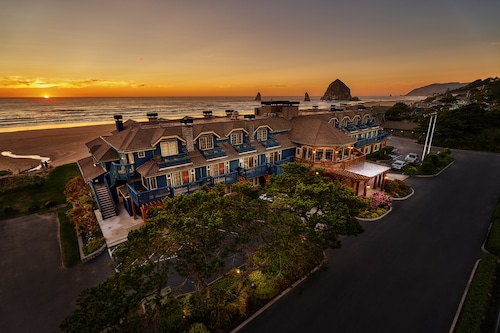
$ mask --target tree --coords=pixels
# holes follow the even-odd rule
[[[310,167],[295,163],[289,163],[284,166],[285,173],[281,176],[274,179],[267,189],[268,194],[273,198],[273,208],[286,208],[299,216],[305,227],[306,237],[324,248],[338,246],[337,234],[354,235],[361,233],[363,229],[355,219],[360,210],[366,206],[365,200],[354,195],[352,189],[345,187],[339,181],[332,182],[324,176],[322,169],[311,170]]]
[[[406,119],[411,118],[412,114],[412,110],[411,109],[407,104],[400,102],[398,102],[386,111],[385,116],[386,120],[400,121],[404,119]]]

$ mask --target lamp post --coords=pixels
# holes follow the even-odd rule
[[[433,112],[429,114],[430,119],[429,120],[429,124],[424,146],[422,156],[422,162],[425,156],[425,155],[429,153],[431,148],[433,136],[437,119],[437,112]]]

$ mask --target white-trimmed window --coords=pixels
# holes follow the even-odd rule
[[[213,165],[208,165],[206,168],[207,172],[207,176],[216,177],[214,176],[219,176],[219,165],[217,164],[211,164]]]
[[[247,168],[251,168],[257,166],[257,156],[251,156],[247,157],[240,159],[240,167]]]
[[[257,131],[257,140],[260,141],[266,141],[268,136],[268,129],[266,128],[259,128]]]
[[[173,139],[170,140],[160,141],[160,147],[162,156],[168,156],[177,155],[178,153],[178,145],[177,140]]]
[[[145,158],[146,154],[145,151],[139,151],[137,154],[138,158]]]
[[[282,153],[281,149],[280,151],[276,151],[272,152],[266,154],[266,162],[269,163],[273,164],[281,160]]]
[[[339,126],[339,120],[336,118],[335,118],[330,121],[333,127],[334,127],[338,128]]]
[[[325,151],[325,160],[332,161],[333,159],[334,153],[333,149],[328,149],[328,147]]]
[[[232,132],[230,136],[230,143],[233,145],[239,145],[243,143],[243,135],[242,131],[234,131],[236,132]]]
[[[349,121],[350,121],[350,118],[348,117],[344,117],[342,120],[341,125],[342,127],[346,127],[347,126]]]
[[[181,185],[183,184],[182,179],[182,172],[173,172],[175,173],[168,174],[167,177],[167,182],[168,186],[176,186]]]
[[[198,139],[199,143],[199,148],[202,150],[206,150],[215,148],[214,147],[213,136],[211,135],[203,135]]]
[[[156,177],[142,177],[142,182],[143,186],[147,188],[149,190],[157,189],[158,187],[157,181]]]

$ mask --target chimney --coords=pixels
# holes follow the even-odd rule
[[[194,151],[194,143],[193,126],[192,128],[193,122],[193,118],[192,118],[185,116],[185,117],[180,120],[180,121],[182,125],[181,129],[183,138],[186,140],[186,148],[188,152]]]
[[[116,126],[116,130],[119,132],[123,131],[124,129],[123,123],[122,120],[122,115],[115,115],[114,117]]]
[[[254,124],[253,120],[255,119],[255,115],[253,114],[248,114],[244,115],[245,120],[247,120],[246,126],[245,126],[248,133],[249,133],[249,137],[250,141],[251,142],[255,141],[254,132]]]
[[[150,113],[147,113],[147,117],[149,121],[154,121],[158,119],[158,113],[154,112]]]

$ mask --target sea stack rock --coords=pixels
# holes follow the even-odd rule
[[[321,100],[329,101],[334,100],[351,100],[352,98],[351,94],[350,93],[350,88],[346,85],[341,81],[341,80],[337,79],[331,83],[327,89],[325,93],[321,98]]]
[[[304,101],[310,101],[310,98],[308,92],[305,93]]]
[[[261,96],[260,92],[258,92],[255,98],[255,101],[261,101]]]

